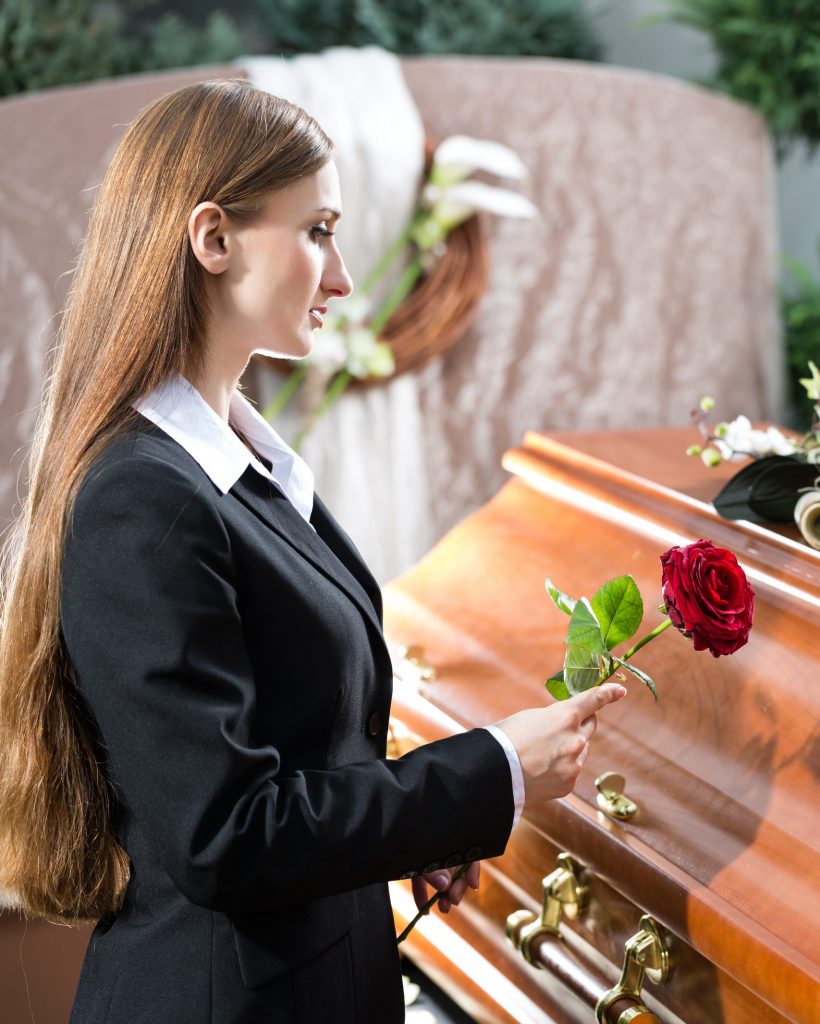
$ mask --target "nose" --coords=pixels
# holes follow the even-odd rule
[[[327,263],[322,279],[322,288],[327,294],[339,297],[345,297],[351,294],[353,290],[353,282],[346,268],[341,255],[336,251],[334,259]]]

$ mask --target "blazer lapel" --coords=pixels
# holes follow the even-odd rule
[[[381,622],[373,602],[362,584],[330,545],[307,523],[275,485],[249,466],[231,489],[231,493],[329,579],[342,589],[358,607],[381,637]]]
[[[356,578],[369,597],[381,622],[382,608],[381,589],[351,539],[335,520],[319,496],[314,494],[314,503],[311,521],[320,537],[333,551],[338,558]]]

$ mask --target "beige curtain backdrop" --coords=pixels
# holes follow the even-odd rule
[[[572,62],[455,57],[406,59],[401,67],[429,134],[438,138],[457,132],[503,141],[517,150],[532,172],[523,189],[542,211],[539,222],[488,220],[493,274],[476,322],[445,359],[366,394],[347,394],[305,447],[320,491],[384,580],[411,564],[454,522],[487,499],[504,480],[499,456],[529,428],[590,428],[682,424],[702,392],[714,394],[720,414],[778,418],[781,377],[775,303],[770,148],[763,124],[749,109],[688,85],[645,73]],[[96,183],[127,122],[151,99],[185,83],[237,70],[221,68],[136,77],[8,99],[0,103],[0,218],[0,307],[3,313],[0,367],[0,522],[6,524],[25,478],[20,473],[40,396],[44,366]],[[254,384],[264,398],[275,386],[263,369]]]

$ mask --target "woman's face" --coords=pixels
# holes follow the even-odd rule
[[[330,161],[315,173],[271,195],[259,216],[246,224],[234,225],[231,231],[233,249],[228,270],[220,275],[216,310],[223,336],[249,353],[256,351],[297,358],[307,355],[313,347],[313,331],[320,327],[330,299],[349,295],[353,287],[336,244],[333,233],[341,211],[339,180],[335,164]]]

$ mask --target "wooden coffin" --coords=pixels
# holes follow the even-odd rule
[[[778,531],[720,519],[707,501],[737,466],[710,471],[683,453],[691,431],[660,431],[530,435],[503,460],[512,477],[493,500],[454,529],[417,566],[385,589],[386,630],[397,664],[392,738],[394,754],[463,728],[491,723],[517,710],[551,701],[542,682],[561,665],[567,620],[546,597],[545,576],[572,595],[591,595],[604,581],[628,571],[635,577],[647,604],[643,633],[660,621],[660,554],[670,546],[705,538],[736,553],[757,593],[755,626],[749,644],[732,657],[713,658],[670,629],[635,658],[658,684],[659,701],[630,676],[628,698],[602,713],[590,756],[571,797],[527,809],[502,858],[484,863],[481,889],[447,917],[436,913],[422,920],[403,948],[480,1022],[574,1023],[595,1021],[596,1005],[624,974],[633,994],[598,1010],[600,1020],[704,1024],[820,1021],[820,558],[787,527]],[[596,779],[610,771],[624,776],[624,793],[638,807],[632,817],[620,821],[598,808]],[[414,911],[408,882],[392,886],[397,924],[402,928]]]

